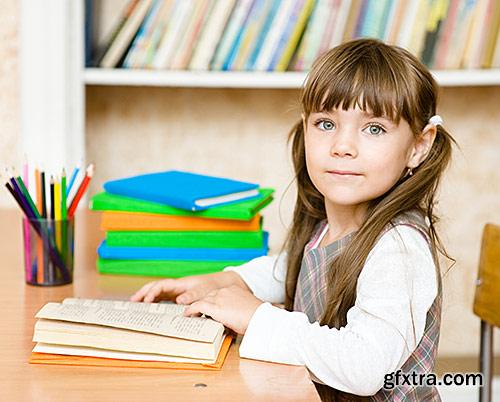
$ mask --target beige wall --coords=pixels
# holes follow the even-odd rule
[[[14,0],[1,0],[0,5],[2,11],[0,15],[0,130],[0,174],[4,174],[5,167],[20,166],[22,159],[20,136],[20,127],[19,76],[18,69],[19,65],[18,50],[19,26],[19,2]],[[0,191],[0,207],[7,206],[13,206],[14,204],[3,185]]]
[[[276,251],[282,240],[292,212],[294,195],[293,187],[285,195],[285,190],[292,177],[290,162],[285,140],[289,127],[298,116],[296,107],[298,92],[294,90],[237,90],[89,87],[87,91],[87,160],[96,162],[97,172],[90,192],[97,192],[105,180],[131,174],[169,168],[186,169],[258,182],[276,188],[276,200],[265,211],[266,227],[271,231],[271,250]],[[442,234],[449,251],[458,261],[445,278],[445,296],[442,338],[440,349],[441,355],[464,355],[477,353],[479,321],[471,314],[471,308],[482,225],[488,221],[500,223],[500,174],[497,165],[500,159],[500,144],[498,108],[500,101],[500,87],[484,88],[444,88],[440,110],[447,128],[454,134],[461,147],[455,154],[453,165],[445,179],[439,209],[442,216]],[[22,153],[19,132],[19,93],[18,56],[19,6],[15,0],[2,0],[0,20],[0,123],[0,167],[21,165]],[[5,191],[0,190],[0,207],[13,206]],[[500,337],[497,336],[497,351],[500,351]]]

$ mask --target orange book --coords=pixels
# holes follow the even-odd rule
[[[101,224],[101,229],[105,231],[132,230],[132,231],[147,230],[188,231],[256,231],[260,229],[261,215],[257,213],[251,220],[246,221],[223,219],[216,219],[196,217],[138,213],[130,212],[114,212],[107,211],[102,213]]]

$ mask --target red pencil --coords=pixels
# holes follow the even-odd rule
[[[68,218],[69,218],[73,217],[79,202],[87,188],[92,177],[94,172],[94,165],[90,164],[86,170],[86,174],[80,185],[77,192],[74,197],[68,210]]]

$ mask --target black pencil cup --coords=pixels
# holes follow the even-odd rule
[[[69,284],[73,282],[74,250],[74,218],[63,220],[39,219],[31,219],[23,218],[24,253],[25,279],[27,284],[38,286],[55,286]]]

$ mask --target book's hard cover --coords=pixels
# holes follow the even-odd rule
[[[147,260],[168,260],[191,261],[209,261],[232,260],[248,260],[266,255],[268,251],[268,232],[264,232],[263,241],[260,248],[171,248],[149,247],[119,247],[109,246],[105,239],[98,248],[98,256],[105,259],[121,259],[128,260],[132,259]]]
[[[111,194],[107,192],[102,192],[93,196],[90,201],[90,209],[97,211],[112,211],[135,212],[141,212],[153,214],[184,216],[195,216],[199,217],[219,219],[250,220],[262,209],[272,202],[273,198],[274,189],[267,188],[263,188],[259,190],[260,196],[253,199],[238,202],[227,205],[214,207],[201,211],[188,211],[168,206],[164,204]]]
[[[111,181],[104,184],[104,188],[108,193],[166,204],[177,208],[194,211],[206,209],[209,207],[199,205],[199,200],[230,195],[258,189],[258,184],[243,182],[225,178],[204,175],[180,171],[171,170],[163,172],[145,174]],[[227,204],[234,201],[220,202],[211,206]],[[251,197],[244,197],[239,200],[259,197],[258,193]]]

